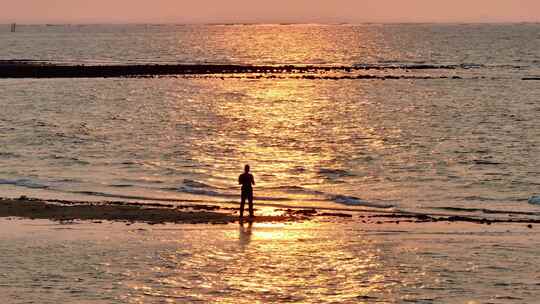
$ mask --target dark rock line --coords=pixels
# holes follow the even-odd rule
[[[112,65],[59,65],[43,63],[21,62],[9,62],[5,61],[0,63],[0,78],[94,78],[117,77],[155,76],[178,75],[197,75],[220,74],[275,74],[284,73],[295,74],[341,72],[350,72],[364,70],[419,70],[454,69],[454,66],[428,66],[422,65],[400,66],[299,66],[292,65],[272,66],[230,65]],[[358,76],[347,76],[353,79],[365,79],[388,77],[396,79],[402,78],[402,76],[382,76],[360,75]],[[310,75],[307,79],[311,77],[318,77]],[[339,76],[334,78],[339,79]]]

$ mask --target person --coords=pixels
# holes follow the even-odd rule
[[[244,207],[246,199],[248,200],[249,206],[249,217],[252,218],[254,217],[253,206],[253,187],[252,187],[255,183],[253,175],[249,173],[250,169],[250,165],[245,165],[244,173],[239,176],[238,182],[242,185],[241,190],[240,218],[242,221],[243,217]]]

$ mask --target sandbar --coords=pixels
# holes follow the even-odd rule
[[[133,223],[163,224],[167,223],[186,224],[227,224],[239,222],[238,207],[226,207],[214,205],[156,203],[140,202],[127,202],[117,201],[95,202],[56,200],[44,200],[22,196],[18,198],[0,198],[0,218],[8,217],[34,219],[45,219],[62,222],[71,222],[77,220],[98,222],[105,221],[111,221]],[[436,222],[459,223],[470,223],[488,225],[500,223],[512,223],[523,224],[532,229],[532,224],[540,224],[540,219],[519,216],[505,217],[488,217],[448,214],[439,214],[415,213],[398,211],[394,212],[361,211],[347,212],[338,212],[321,209],[305,208],[274,208],[274,215],[257,216],[252,219],[245,218],[244,221],[263,222],[290,222],[307,221],[317,219],[332,219],[351,220],[366,224],[409,223],[432,223]]]

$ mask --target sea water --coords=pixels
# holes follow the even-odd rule
[[[478,209],[521,212],[535,218],[540,210],[527,200],[540,192],[540,131],[538,127],[540,82],[526,79],[540,77],[540,26],[536,24],[479,25],[475,24],[421,25],[371,24],[367,25],[100,25],[18,26],[15,34],[6,26],[0,30],[0,60],[30,60],[60,64],[205,64],[282,65],[366,68],[361,70],[314,71],[308,78],[295,74],[222,74],[149,78],[67,79],[1,79],[0,144],[0,188],[5,196],[27,195],[48,198],[166,200],[221,204],[236,203],[238,197],[237,179],[245,164],[250,164],[257,183],[255,193],[257,204],[309,207],[473,212]],[[374,79],[350,79],[350,75],[370,75]]]
[[[238,303],[471,303],[536,303],[540,284],[537,248],[539,244],[538,229],[505,225],[440,226],[427,224],[415,225],[352,225],[348,222],[276,224],[257,224],[250,226],[165,225],[151,226],[139,224],[129,226],[119,223],[57,225],[46,221],[8,221],[1,219],[0,224],[0,290],[7,303]]]

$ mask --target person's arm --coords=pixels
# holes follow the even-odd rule
[[[252,185],[255,185],[255,182],[254,177],[255,176],[251,175],[251,179]]]

